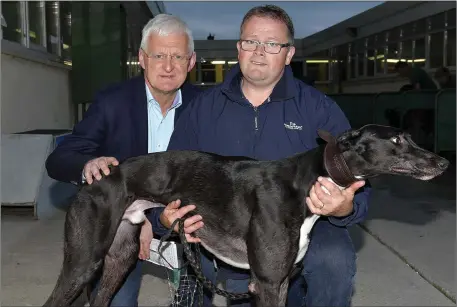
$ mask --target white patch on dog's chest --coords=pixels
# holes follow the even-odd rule
[[[306,253],[309,245],[309,241],[310,241],[309,235],[315,223],[321,215],[313,214],[313,215],[306,218],[305,219],[300,229],[300,234],[298,250],[297,256],[295,262],[295,264],[302,260]],[[329,191],[323,186],[321,186],[325,193],[329,194],[330,195]],[[331,178],[327,177],[325,178],[334,183],[334,182]],[[340,190],[341,190],[345,189],[343,187],[336,185],[338,186]]]
[[[320,215],[313,214],[312,216],[305,218],[304,222],[301,227],[300,230],[300,234],[298,252],[295,262],[295,264],[302,260],[305,255],[308,248],[309,242],[309,235],[311,231],[313,226],[320,216]]]

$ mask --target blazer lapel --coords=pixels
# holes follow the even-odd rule
[[[133,128],[133,133],[132,138],[134,139],[133,146],[133,153],[135,156],[147,154],[148,152],[148,130],[147,101],[145,83],[144,79],[141,75],[133,84],[133,94],[132,92],[133,100],[131,106],[131,117]]]
[[[178,108],[176,109],[175,114],[174,121],[175,125],[181,114],[188,106],[191,100],[202,91],[198,88],[194,87],[188,83],[186,82],[182,85],[181,89],[182,101],[182,105]]]

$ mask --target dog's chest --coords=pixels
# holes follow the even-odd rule
[[[306,217],[300,229],[300,234],[298,252],[295,262],[296,263],[297,263],[302,260],[305,255],[308,248],[309,243],[310,239],[309,235],[315,223],[318,219],[320,215],[313,214],[312,216]]]

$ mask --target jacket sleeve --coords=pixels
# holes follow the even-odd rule
[[[188,107],[183,111],[177,121],[168,146],[167,150],[199,150],[198,141],[196,130],[197,124],[196,120],[197,116],[197,110],[194,106],[194,103],[190,103]],[[160,216],[165,208],[153,208],[147,215],[148,220],[150,221],[155,235],[162,236],[166,234],[168,230],[160,221]]]
[[[46,161],[46,168],[49,176],[59,181],[68,182],[79,184],[82,182],[82,172],[85,164],[90,160],[98,156],[98,150],[104,139],[106,131],[105,123],[104,104],[97,96],[85,114],[82,120],[74,126],[72,133],[64,138],[61,142],[49,156]]]
[[[318,120],[317,128],[329,131],[332,135],[337,136],[351,128],[347,118],[341,109],[333,100],[324,95],[316,109],[316,117]],[[357,191],[354,197],[354,205],[353,212],[349,215],[345,217],[329,217],[329,221],[336,226],[350,226],[361,222],[366,218],[368,209],[368,203],[372,188],[368,180],[366,180],[364,186]]]

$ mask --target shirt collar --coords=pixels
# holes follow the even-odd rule
[[[182,98],[181,89],[178,89],[174,100],[169,110],[180,107],[182,103]],[[153,104],[159,106],[159,103],[155,100],[150,91],[149,88],[145,82],[146,95],[148,104]]]

